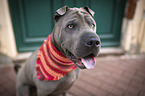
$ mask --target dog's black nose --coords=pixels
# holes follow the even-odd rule
[[[99,40],[96,38],[92,38],[88,39],[85,43],[85,45],[88,47],[99,47],[100,45],[100,40]]]

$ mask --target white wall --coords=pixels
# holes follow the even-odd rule
[[[8,1],[6,0],[0,0],[0,53],[6,54],[7,55],[11,57],[15,57],[17,54],[16,46],[15,41],[14,33],[12,28],[11,17],[10,19],[10,14],[8,6]]]
[[[122,28],[122,35],[121,44],[124,49],[127,53],[133,54],[140,53],[145,53],[145,15],[144,17],[145,13],[145,0],[137,0],[137,3],[134,16],[132,20],[127,20],[129,19],[124,18]]]

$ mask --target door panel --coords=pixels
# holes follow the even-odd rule
[[[17,48],[19,52],[28,51],[32,51],[38,49],[41,45],[42,43],[52,31],[54,26],[54,20],[53,20],[55,12],[57,9],[65,5],[67,5],[70,7],[79,7],[88,6],[94,11],[95,11],[95,18],[97,25],[97,32],[99,35],[101,39],[102,45],[102,47],[106,47],[119,46],[120,44],[120,36],[121,24],[124,11],[125,0],[9,0],[9,4],[11,15],[13,26],[15,36],[16,40]]]

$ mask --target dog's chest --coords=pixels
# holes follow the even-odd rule
[[[69,89],[73,84],[78,77],[79,73],[79,69],[77,67],[77,69],[67,74],[62,78],[61,77],[60,82],[54,92],[55,93],[61,93],[65,91],[69,90]]]
[[[72,71],[64,76],[63,78],[63,82],[67,83],[68,84],[75,81],[78,77],[79,73],[79,69],[78,68],[76,69],[73,71]]]

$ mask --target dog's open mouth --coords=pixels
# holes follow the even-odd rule
[[[69,59],[76,64],[79,68],[83,69],[87,68],[88,69],[94,68],[94,65],[95,67],[96,62],[95,58],[93,54],[90,54],[86,56],[78,58],[75,57],[70,51],[66,50],[66,55],[68,59]]]

